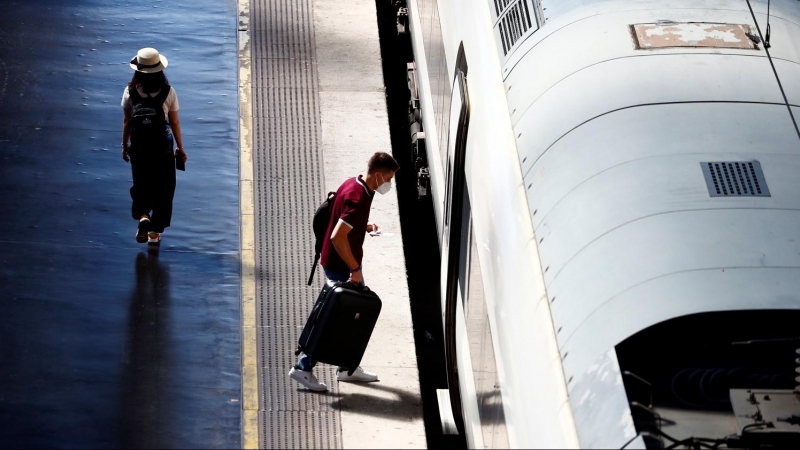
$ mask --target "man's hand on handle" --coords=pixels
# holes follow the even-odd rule
[[[350,273],[350,277],[348,281],[348,283],[350,283],[356,285],[361,285],[363,282],[363,278],[361,270],[360,269],[358,270]]]

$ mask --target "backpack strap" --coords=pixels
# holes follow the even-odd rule
[[[171,91],[171,86],[165,85],[159,92],[159,94],[155,97],[146,96],[150,98],[157,102],[159,106],[163,106]],[[129,86],[128,89],[129,96],[134,105],[135,105],[141,102],[145,99],[138,91],[138,89],[134,86]]]
[[[136,105],[143,101],[143,97],[139,94],[138,89],[134,86],[128,86],[128,93],[133,105],[135,106]]]
[[[319,249],[315,248],[315,257],[314,261],[312,265],[311,272],[306,285],[311,285],[316,271],[316,268],[320,259],[321,254],[321,246]],[[330,191],[327,195],[325,201],[329,203],[329,208],[332,208],[333,204],[332,203],[335,199],[336,195],[336,191]],[[321,241],[316,243],[315,247],[320,245]],[[330,217],[329,220],[330,223]]]
[[[316,270],[317,265],[320,258],[320,254],[316,252],[314,262],[312,265],[311,273],[308,280],[307,285],[312,285],[313,280]]]
[[[155,102],[163,109],[163,106],[171,91],[171,86],[167,84],[163,87],[159,93],[155,98]],[[169,117],[167,113],[167,117],[166,121],[169,126]]]
[[[171,86],[167,85],[164,86],[159,93],[155,98],[156,102],[161,106],[163,106],[164,102],[165,102],[169,95],[171,90]]]

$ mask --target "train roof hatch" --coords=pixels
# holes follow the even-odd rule
[[[656,23],[643,23],[630,25],[636,48],[640,50],[645,50],[671,48],[723,48],[753,50],[759,50],[757,43],[759,39],[753,34],[749,25],[737,24],[693,22],[681,23],[669,21],[660,21]]]

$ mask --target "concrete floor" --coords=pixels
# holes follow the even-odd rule
[[[148,2],[96,0],[40,0],[33,2],[5,1],[0,21],[0,193],[0,208],[5,212],[0,255],[0,447],[238,447],[240,443],[240,386],[238,186],[236,48],[236,6],[233,0],[179,0]],[[121,120],[120,97],[132,72],[127,63],[140,47],[155,46],[171,60],[167,73],[179,96],[185,144],[189,157],[186,173],[179,173],[172,227],[167,230],[160,251],[152,252],[134,241],[135,222],[129,217],[130,166],[119,157]]]
[[[374,200],[370,220],[379,224],[386,234],[379,237],[367,237],[365,244],[364,273],[368,286],[382,297],[384,307],[361,365],[379,374],[380,382],[367,384],[341,383],[329,394],[337,398],[332,405],[341,418],[341,444],[343,448],[424,448],[426,439],[412,324],[396,190]],[[366,173],[367,160],[376,151],[392,152],[391,146],[375,0],[357,0],[336,3],[313,0],[313,30],[318,78],[322,154],[324,159],[324,192],[334,190],[347,178]],[[245,30],[240,37],[240,62],[242,138],[242,238],[244,265],[255,255],[249,255],[251,221],[245,220],[253,211],[252,200],[246,200],[253,169],[245,168],[251,159],[250,128],[254,119],[250,113],[250,61],[249,34]],[[264,432],[292,438],[277,438],[269,434],[267,442],[292,442],[297,446],[316,446],[320,442],[314,429],[297,432],[293,424],[287,427],[273,427],[267,424]],[[245,366],[245,404],[257,407],[255,371],[247,368],[257,363],[255,355],[248,357],[255,345],[248,337],[248,325],[243,323]],[[304,43],[305,35],[291,27],[303,22],[297,19],[289,24],[280,22],[264,28],[279,34],[281,30]],[[254,275],[245,274],[242,296],[245,321],[251,315],[246,310],[256,307],[248,304]],[[255,445],[256,431],[247,431],[259,425],[246,406],[245,419],[247,445]],[[242,22],[240,29],[247,30],[249,2],[241,0]],[[293,385],[301,396],[319,396],[297,386]],[[299,327],[302,323],[284,323],[279,326]],[[260,21],[273,16],[266,14],[256,17]],[[282,405],[287,411],[299,405]],[[253,80],[254,85],[260,85],[263,80]],[[269,6],[281,11],[279,7],[267,2]],[[276,361],[264,361],[270,367]],[[309,421],[307,426],[314,427],[315,422]],[[258,324],[253,318],[252,328]]]
[[[387,195],[375,194],[369,221],[379,224],[385,235],[367,238],[364,245],[364,276],[370,288],[381,296],[383,309],[362,362],[362,366],[379,374],[380,382],[368,384],[340,383],[343,448],[426,448],[426,440],[408,289],[399,214],[396,184]],[[335,190],[347,178],[366,173],[367,160],[377,151],[392,153],[375,0],[353,0],[342,2],[314,0],[315,31],[317,44],[323,155],[325,163],[326,191]]]

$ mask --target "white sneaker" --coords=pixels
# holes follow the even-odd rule
[[[341,382],[374,382],[379,380],[377,374],[365,371],[360,365],[353,373],[353,374],[349,376],[348,371],[337,371],[337,380]]]
[[[140,243],[144,243],[148,241],[148,235],[149,229],[151,225],[149,217],[142,217],[139,221],[137,229],[136,237],[136,241]]]
[[[288,374],[290,378],[298,382],[308,389],[317,392],[322,392],[327,391],[327,386],[323,383],[318,381],[317,379],[311,371],[305,371],[299,370],[292,368]]]

